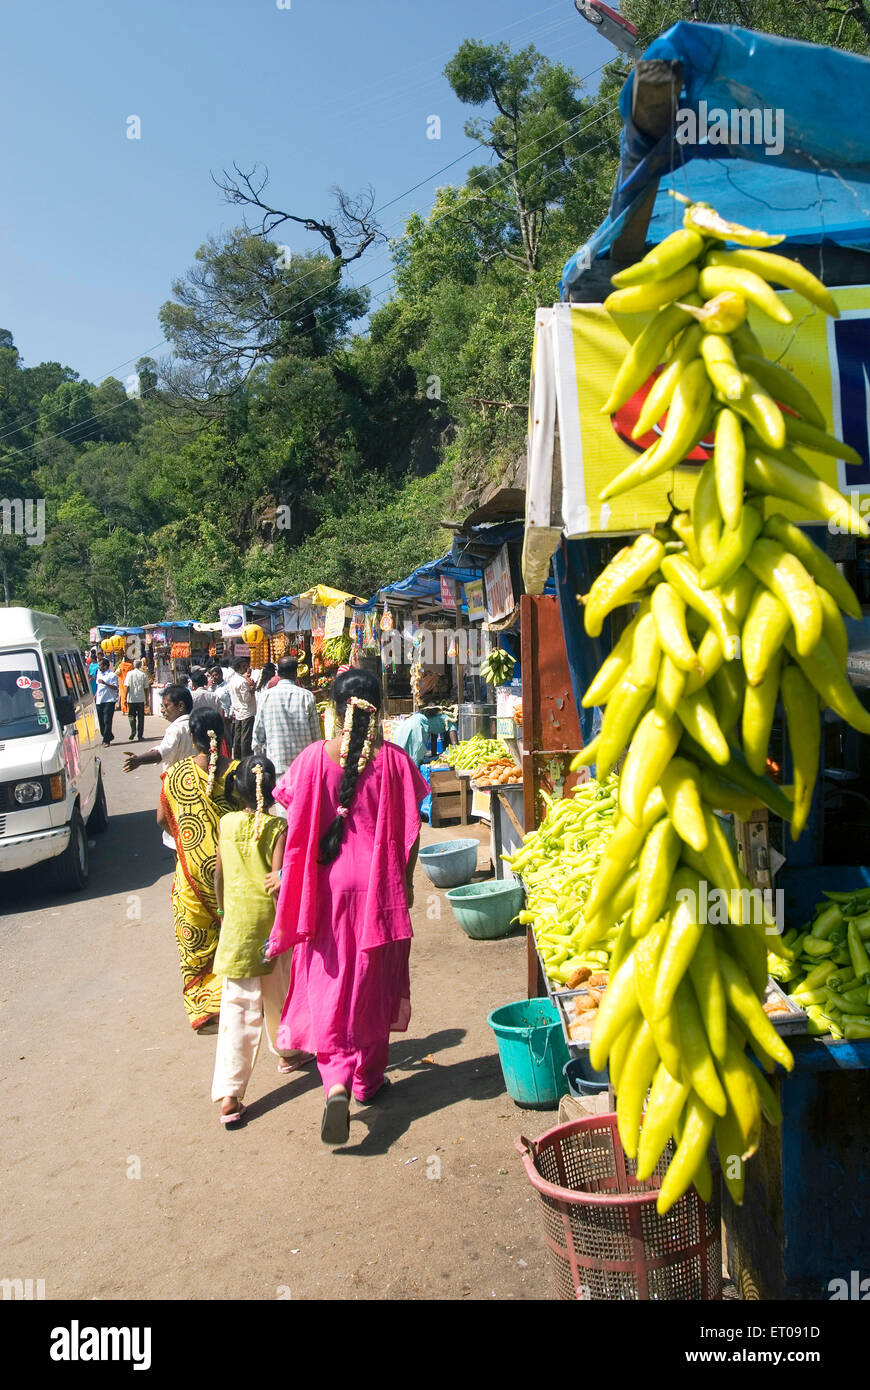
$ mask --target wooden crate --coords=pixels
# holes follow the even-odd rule
[[[469,788],[467,779],[459,779],[451,769],[432,770],[431,777],[432,799],[431,824],[434,828],[449,820],[458,819],[461,824],[468,824],[470,819]]]
[[[385,698],[383,705],[383,713],[387,716],[403,716],[412,714],[414,711],[413,699],[409,698],[400,698]]]

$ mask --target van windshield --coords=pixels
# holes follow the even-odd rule
[[[23,649],[0,652],[0,742],[37,735],[49,729],[51,724],[46,695],[46,684],[37,651]]]

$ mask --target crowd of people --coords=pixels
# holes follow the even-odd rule
[[[325,1094],[320,1137],[331,1146],[348,1141],[351,1098],[368,1105],[385,1087],[390,1032],[406,1030],[409,1023],[412,880],[420,836],[420,805],[429,791],[413,757],[381,737],[381,685],[371,673],[347,668],[337,676],[332,695],[336,735],[325,739],[313,695],[296,683],[296,661],[287,657],[261,672],[255,687],[247,658],[238,657],[228,672],[218,666],[163,688],[161,710],[168,726],[159,743],[147,751],[125,753],[124,771],[159,763],[162,770],[157,822],[176,857],[171,899],[186,1016],[196,1032],[218,1027],[212,1094],[224,1126],[238,1125],[246,1113],[244,1098],[264,1035],[283,1075],[317,1062]],[[114,706],[123,689],[131,741],[140,740],[148,682],[146,663],[112,671],[107,661],[95,658],[92,677],[104,744],[111,744]]]

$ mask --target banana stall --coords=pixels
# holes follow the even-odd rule
[[[569,1046],[611,1095],[630,1191],[652,1183],[660,1215],[692,1192],[712,1203],[721,1188],[730,1273],[742,1297],[824,1298],[842,1270],[870,1265],[870,873],[864,864],[870,829],[870,713],[867,696],[870,457],[870,61],[733,27],[679,23],[654,42],[622,90],[622,161],[608,219],[564,267],[561,302],[536,314],[523,571],[527,594],[539,596],[552,561],[561,629],[547,658],[567,673],[577,734],[562,797],[546,798],[533,785],[526,840],[511,865],[527,886],[524,913],[548,987],[559,1001]],[[701,107],[738,118],[745,108],[783,114],[781,140],[685,143],[676,134]],[[858,106],[845,141],[834,95],[846,90]],[[523,682],[536,680],[531,645],[538,616],[531,615]]]

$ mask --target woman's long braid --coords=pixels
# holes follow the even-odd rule
[[[342,747],[343,772],[339,790],[339,805],[337,814],[332,824],[323,835],[320,844],[320,863],[330,863],[338,856],[344,836],[346,821],[356,788],[358,778],[371,756],[373,739],[377,728],[377,713],[373,706],[364,701],[354,699],[349,701],[345,717]]]

